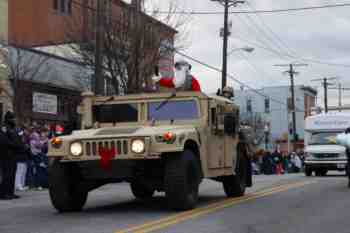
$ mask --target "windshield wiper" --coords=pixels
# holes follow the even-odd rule
[[[172,98],[176,97],[176,92],[173,92],[171,95],[164,100],[156,107],[155,111],[158,111],[168,103]],[[151,125],[154,126],[157,120],[156,118],[152,118],[152,120]]]
[[[168,103],[172,98],[176,97],[176,92],[174,92],[170,95],[172,96],[170,96],[163,101],[157,106],[155,110],[158,111]]]

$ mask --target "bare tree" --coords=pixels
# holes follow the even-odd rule
[[[16,47],[9,46],[1,42],[0,47],[0,55],[1,59],[0,63],[7,70],[8,79],[11,84],[12,90],[8,90],[7,88],[3,88],[3,89],[7,96],[11,99],[14,112],[16,113],[18,119],[21,121],[25,118],[22,114],[21,108],[23,104],[24,98],[23,98],[25,93],[22,89],[21,80],[32,81],[40,74],[42,75],[48,71],[48,67],[46,64],[49,58],[46,56],[42,56],[29,52],[24,49]]]
[[[159,9],[151,6],[150,15],[143,12],[138,11],[135,6],[124,3],[118,0],[108,0],[104,15],[103,52],[103,72],[115,94],[135,93],[141,91],[141,88],[149,88],[151,84],[150,78],[154,72],[154,67],[162,60],[167,59],[172,61],[173,57],[173,49],[182,49],[185,45],[185,39],[185,33],[178,33],[177,29],[186,32],[185,27],[189,21],[189,17],[180,17],[174,14],[179,8],[176,0],[171,2],[166,14],[160,13]],[[77,56],[75,58],[93,68],[95,64],[95,43],[94,39],[96,10],[95,3],[89,4],[89,1],[82,1],[82,4],[74,4],[73,12],[84,12],[67,20],[67,40],[73,42],[71,48]]]

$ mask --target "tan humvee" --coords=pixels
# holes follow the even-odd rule
[[[243,136],[239,132],[239,108],[230,100],[218,95],[209,96],[198,92],[179,92],[175,94],[164,92],[122,96],[96,97],[91,93],[85,93],[79,111],[82,117],[82,126],[83,130],[75,131],[70,135],[53,139],[49,147],[49,187],[51,199],[54,207],[60,211],[81,210],[86,201],[88,192],[104,184],[115,182],[129,182],[131,186],[131,191],[137,198],[144,199],[151,198],[155,191],[165,192],[171,208],[184,210],[194,208],[198,198],[198,186],[203,178],[210,178],[222,183],[227,196],[240,196],[244,194],[246,187],[251,186],[251,169],[248,152],[248,148]],[[100,158],[99,147],[108,148],[115,148],[115,157],[111,162],[111,170],[105,170],[99,166]]]

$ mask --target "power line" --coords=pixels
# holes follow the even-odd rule
[[[275,99],[270,96],[266,95],[265,94],[260,92],[254,88],[253,88],[248,85],[237,79],[232,75],[231,74],[227,74],[227,77],[231,79],[233,81],[241,85],[242,86],[247,88],[259,95],[263,97],[268,98],[272,101],[278,103],[282,105],[286,106],[288,105],[284,102],[283,102],[280,100]],[[218,68],[208,64],[204,62],[190,56],[184,53],[177,50],[174,50],[174,52],[184,57],[212,70],[221,73],[222,71],[222,70]]]
[[[246,39],[239,36],[236,36],[234,37],[244,42],[257,47],[265,50],[275,54],[279,56],[279,57],[283,56],[283,55],[288,57],[291,59],[295,59],[307,62],[312,63],[323,65],[334,66],[346,68],[350,68],[350,64],[332,63],[316,59],[299,57],[281,52],[277,50],[270,48],[264,46],[252,41],[246,40]]]
[[[292,50],[277,34],[267,25],[263,19],[259,14],[255,14],[259,21],[267,30],[272,35],[271,37],[272,39],[276,39],[277,42],[280,42],[275,44],[279,44],[282,46],[278,46],[282,48],[282,50],[285,49],[286,53],[289,54],[293,54]],[[256,10],[249,1],[247,1],[248,7],[253,10]]]
[[[283,102],[280,100],[275,99],[269,96],[262,93],[246,84],[241,81],[237,79],[232,75],[231,74],[227,74],[228,77],[235,82],[240,84],[240,85],[245,87],[251,90],[257,94],[266,98],[268,98],[272,101],[278,103],[282,105],[286,106],[288,105],[284,102]],[[222,73],[222,69],[221,71],[219,68],[212,66],[197,59],[183,53],[175,49],[173,49],[174,52],[193,61],[206,67],[217,72]],[[82,4],[73,0],[71,2],[82,7],[84,7],[91,10],[96,12],[96,9]],[[112,19],[110,20],[117,21],[116,19]]]
[[[277,9],[265,10],[261,10],[241,11],[229,11],[229,14],[258,14],[279,13],[293,12],[304,11],[315,10],[319,9],[332,8],[349,7],[350,3],[346,3],[342,4],[331,4],[316,6],[303,7],[295,8]],[[163,11],[152,11],[152,13],[165,14],[169,14],[169,13],[173,14],[192,15],[219,15],[224,14],[224,12],[214,11],[179,11],[175,12]]]

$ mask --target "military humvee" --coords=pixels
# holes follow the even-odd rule
[[[122,96],[96,97],[91,93],[83,93],[83,99],[80,109],[83,130],[75,131],[70,135],[52,139],[49,148],[49,192],[53,206],[60,212],[81,210],[87,200],[88,192],[108,183],[121,182],[129,182],[132,192],[136,198],[143,199],[151,198],[155,191],[165,192],[170,208],[178,210],[185,210],[194,208],[198,199],[198,188],[203,178],[209,178],[222,183],[225,192],[230,198],[244,195],[246,187],[252,186],[251,167],[248,147],[243,135],[239,134],[239,108],[229,99],[216,95],[210,96],[197,92],[181,92],[173,93],[165,92]],[[116,154],[111,163],[111,170],[102,169],[99,165],[100,159],[99,148],[114,148]]]

